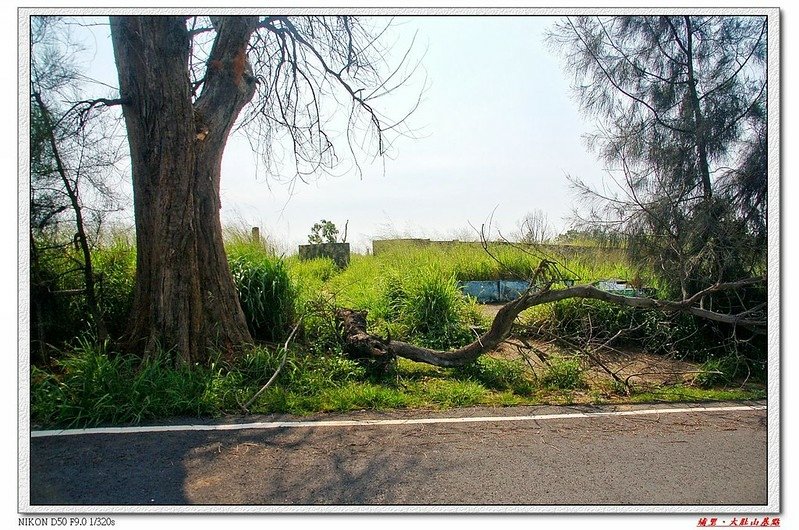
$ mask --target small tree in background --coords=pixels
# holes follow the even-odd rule
[[[310,244],[336,243],[339,231],[335,224],[327,220],[323,219],[319,222],[314,224],[309,235],[308,240]]]
[[[549,222],[547,214],[539,209],[537,209],[526,214],[524,218],[517,223],[517,230],[514,239],[521,243],[532,244],[539,244],[547,242],[553,236],[553,232]]]

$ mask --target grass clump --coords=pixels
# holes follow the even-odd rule
[[[282,259],[270,254],[263,246],[254,243],[250,245],[240,244],[228,250],[228,259],[229,265],[250,332],[255,339],[270,341],[279,341],[286,337],[296,318],[296,292],[286,265]]]
[[[468,380],[464,381],[441,379],[434,379],[424,383],[420,389],[421,393],[427,401],[442,408],[473,406],[483,402],[487,394],[487,390],[482,385],[477,382]]]
[[[433,267],[419,270],[405,277],[399,286],[389,286],[386,294],[396,313],[396,320],[407,329],[408,337],[416,339],[424,346],[439,349],[458,347],[471,342],[473,336],[468,327],[468,300],[459,290],[453,276]]]
[[[549,365],[540,379],[541,384],[546,387],[565,390],[572,389],[585,388],[584,371],[580,358],[576,356],[554,356],[549,359]]]
[[[728,386],[748,379],[752,374],[748,360],[742,357],[733,355],[727,355],[722,357],[709,359],[702,364],[700,368],[701,372],[694,378],[694,384],[703,389],[708,389]]]
[[[160,355],[144,363],[130,355],[109,355],[104,347],[81,342],[76,350],[55,362],[55,370],[49,372],[34,366],[31,370],[31,405],[33,421],[48,425],[72,427],[88,427],[103,424],[137,423],[144,420],[163,417],[186,415],[214,415],[219,409],[217,404],[225,399],[224,393],[236,386],[234,381],[226,381],[227,375],[212,368],[197,366],[173,367],[167,355]]]
[[[528,378],[526,367],[523,363],[517,360],[507,360],[483,356],[474,362],[454,370],[457,377],[474,380],[489,389],[500,391],[509,390],[514,394],[525,396],[533,394],[536,388],[534,383]]]

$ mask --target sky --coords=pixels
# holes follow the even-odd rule
[[[358,252],[368,250],[372,238],[390,237],[475,238],[477,229],[489,221],[505,235],[511,235],[526,214],[538,210],[545,213],[554,233],[566,230],[575,201],[566,175],[599,182],[603,170],[582,142],[582,134],[593,129],[570,96],[569,80],[557,55],[544,43],[545,33],[557,19],[542,16],[450,17],[400,17],[383,42],[389,45],[389,62],[398,62],[412,41],[411,62],[420,61],[420,67],[404,89],[381,100],[383,112],[396,119],[405,115],[421,92],[421,103],[407,122],[415,137],[396,137],[386,158],[358,157],[362,172],[357,171],[343,143],[338,148],[344,159],[333,175],[323,175],[290,185],[290,169],[278,178],[268,177],[243,134],[232,135],[224,156],[222,174],[222,218],[225,225],[258,226],[275,241],[282,252],[290,253],[305,242],[313,224],[326,218],[342,229],[347,222],[348,240]],[[108,27],[92,26],[92,34],[76,34],[89,51],[86,61],[90,76],[110,85],[117,85]],[[348,112],[344,105],[337,112]]]

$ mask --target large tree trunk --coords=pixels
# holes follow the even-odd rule
[[[190,37],[182,17],[127,16],[111,18],[112,37],[131,155],[137,247],[137,275],[128,342],[144,356],[159,348],[173,350],[183,362],[204,362],[214,349],[230,354],[251,339],[226,260],[219,215],[221,158],[230,130],[243,106],[250,101],[256,88],[246,61],[246,46],[257,23],[257,17],[228,17],[215,20],[217,39],[213,47],[201,97],[192,103],[192,89],[188,72]]]

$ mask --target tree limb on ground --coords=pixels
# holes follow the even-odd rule
[[[705,296],[717,292],[741,288],[766,282],[765,276],[732,282],[715,284],[682,301],[666,301],[643,297],[630,297],[614,294],[589,285],[584,285],[555,290],[548,288],[534,291],[530,289],[517,299],[504,305],[497,313],[488,331],[471,343],[461,348],[451,351],[434,350],[399,341],[386,340],[370,335],[366,330],[366,311],[343,309],[337,310],[337,319],[342,325],[342,336],[344,340],[344,351],[353,357],[383,360],[386,364],[396,356],[441,367],[453,367],[468,364],[494,349],[509,336],[514,321],[521,312],[535,306],[572,298],[593,299],[635,308],[660,310],[666,312],[685,312],[703,318],[728,324],[746,326],[756,332],[765,333],[767,318],[754,318],[747,314],[728,314],[715,312],[696,306]]]

